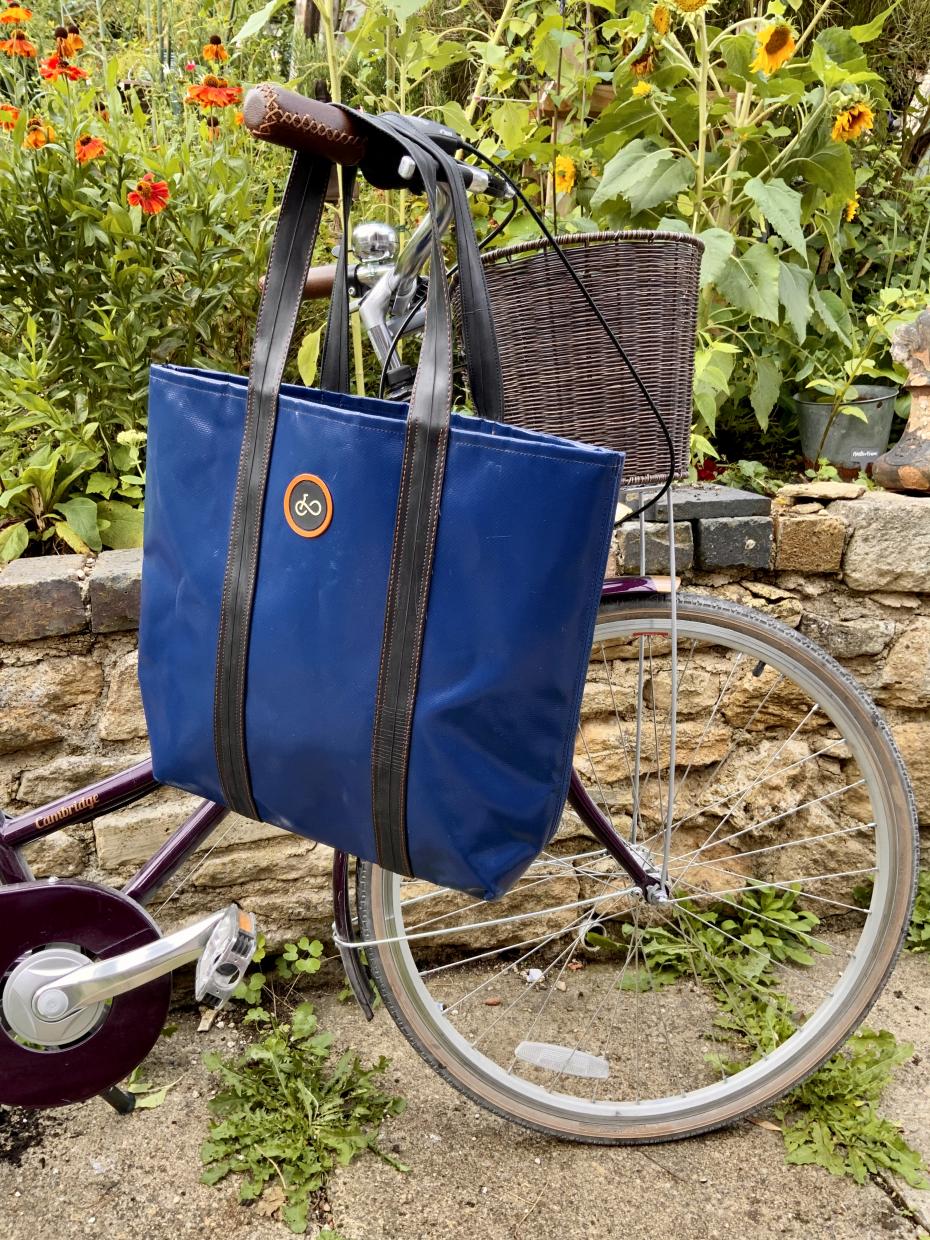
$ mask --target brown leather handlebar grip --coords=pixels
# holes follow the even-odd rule
[[[364,157],[367,145],[366,137],[358,133],[352,117],[334,105],[310,99],[270,83],[263,83],[248,91],[243,106],[243,122],[253,136],[293,150],[316,155],[344,165],[357,165]]]
[[[329,264],[309,268],[304,290],[304,298],[311,299],[329,298],[332,294],[336,273],[336,264]]]

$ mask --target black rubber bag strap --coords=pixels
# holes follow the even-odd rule
[[[343,167],[342,172],[342,217],[343,227],[323,347],[319,386],[324,390],[343,393],[349,391],[349,324],[348,257],[349,219],[356,177],[356,167]]]
[[[481,259],[465,186],[454,159],[427,135],[408,117],[388,113],[385,118],[409,141],[432,153],[441,168],[444,180],[451,194],[454,215],[459,284],[461,292],[461,314],[463,342],[470,389],[480,416],[497,421],[504,419],[503,384],[500,357],[485,274]]]
[[[276,421],[279,391],[317,235],[332,164],[304,154],[295,155],[275,232],[258,317],[250,365],[246,413],[236,484],[220,616],[214,704],[214,733],[216,761],[225,804],[231,809],[250,818],[260,818],[252,793],[245,737],[246,677],[251,623],[260,547],[263,510]]]
[[[372,740],[372,816],[378,859],[382,867],[402,874],[412,874],[407,838],[406,799],[409,755],[446,459],[452,396],[452,353],[450,304],[440,237],[437,224],[436,158],[416,144],[407,142],[387,118],[372,118],[376,128],[399,137],[413,159],[425,189],[433,224],[425,329],[407,419],[387,593]]]

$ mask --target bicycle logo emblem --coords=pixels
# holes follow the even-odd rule
[[[322,479],[313,474],[300,474],[292,479],[286,489],[284,497],[284,516],[291,530],[303,538],[316,538],[329,528],[333,513],[332,495]]]

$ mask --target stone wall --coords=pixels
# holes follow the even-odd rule
[[[767,611],[817,640],[851,671],[884,708],[911,771],[923,825],[930,819],[930,501],[868,491],[850,484],[817,484],[784,490],[774,505],[756,496],[715,487],[679,489],[674,507],[677,566],[687,586]],[[0,802],[11,816],[131,765],[146,755],[146,733],[135,673],[140,553],[107,551],[94,561],[75,556],[17,561],[0,573]],[[234,818],[222,824],[196,857],[191,879],[161,918],[168,926],[238,896],[253,908],[271,940],[328,928],[330,851],[266,825]],[[80,875],[117,885],[129,877],[197,802],[184,794],[165,788],[152,797],[91,824],[60,831],[31,846],[27,854],[36,874]],[[661,503],[646,524],[647,569],[668,571],[667,509]],[[635,525],[618,526],[609,572],[636,571],[640,538]]]

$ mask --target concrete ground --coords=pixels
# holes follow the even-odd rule
[[[346,1240],[579,1240],[590,1237],[630,1240],[767,1240],[771,1237],[848,1240],[915,1240],[930,1229],[930,1193],[876,1180],[861,1187],[818,1168],[785,1166],[780,1135],[753,1122],[688,1142],[643,1148],[572,1147],[526,1133],[476,1108],[428,1071],[381,1010],[368,1026],[352,1004],[339,1003],[334,987],[313,992],[322,1025],[365,1057],[390,1056],[389,1084],[409,1100],[406,1112],[386,1126],[382,1143],[412,1168],[406,1175],[368,1154],[334,1177],[328,1193],[333,1227]],[[210,1078],[200,1063],[203,1050],[238,1048],[242,1035],[222,1017],[209,1032],[197,1033],[197,1014],[181,1011],[174,1036],[160,1041],[144,1067],[144,1079],[160,1084],[178,1080],[162,1106],[121,1118],[99,1100],[58,1112],[0,1114],[0,1237],[4,1240],[102,1236],[110,1240],[176,1240],[191,1236],[244,1240],[286,1240],[285,1226],[237,1203],[235,1184],[200,1185],[199,1146],[206,1133]],[[915,1043],[915,1053],[886,1095],[884,1112],[903,1125],[909,1139],[930,1158],[930,957],[905,956],[868,1022]]]

